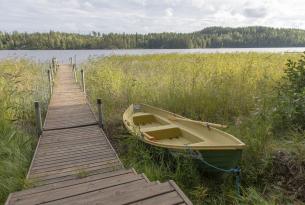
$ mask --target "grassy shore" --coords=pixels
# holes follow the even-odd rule
[[[298,60],[301,54],[241,53],[239,54],[178,54],[134,56],[117,56],[94,59],[81,66],[86,69],[86,89],[91,101],[95,103],[96,98],[102,98],[107,122],[107,131],[126,165],[134,167],[140,172],[145,172],[151,180],[165,180],[170,178],[175,180],[191,198],[197,204],[229,204],[275,204],[302,203],[304,191],[301,184],[305,177],[302,173],[305,162],[304,133],[289,127],[284,130],[278,131],[273,113],[278,104],[278,85],[283,79],[287,59]],[[137,102],[151,104],[193,119],[228,124],[226,131],[236,136],[247,144],[241,163],[242,173],[242,196],[237,196],[235,192],[234,179],[232,175],[214,176],[207,176],[196,169],[197,164],[190,160],[176,159],[171,162],[164,160],[164,153],[152,149],[130,136],[122,126],[121,117],[128,105]]]
[[[44,110],[45,110],[47,104],[48,96],[44,95],[47,93],[47,80],[41,66],[32,62],[25,60],[2,60],[0,63],[0,204],[4,203],[9,193],[12,192],[17,191],[28,185],[28,183],[25,178],[37,140],[34,127],[34,114],[33,103],[35,99],[41,102]]]

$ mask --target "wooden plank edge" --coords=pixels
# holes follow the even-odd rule
[[[48,132],[47,131],[62,130],[77,128],[85,127],[90,126],[98,125],[98,123],[97,122],[94,122],[90,123],[82,124],[70,126],[60,127],[55,127],[49,126],[52,128],[43,128],[43,132],[44,131]]]
[[[189,199],[184,193],[173,180],[170,180],[168,181],[169,183],[176,191],[184,201],[187,205],[193,205],[193,204]]]
[[[6,201],[4,205],[9,205],[10,201],[12,197],[12,193],[11,192],[8,196]]]
[[[98,125],[98,131],[99,129],[100,133],[104,135],[111,148],[114,152],[117,157],[123,168],[125,168],[124,164],[123,164],[118,155],[116,151],[113,147],[105,133]],[[91,112],[93,115],[96,121],[98,122],[98,119],[96,115],[93,111],[92,107],[89,100],[88,99],[87,93],[84,93],[86,101],[89,107]]]
[[[39,143],[40,145],[40,140],[42,136],[43,135],[40,135],[35,149],[34,153],[32,157],[31,163],[26,176],[26,180],[27,178],[28,180],[31,173],[31,170],[34,164],[34,161],[38,151]]]
[[[151,182],[143,172],[142,174],[141,174],[148,184],[149,183]]]

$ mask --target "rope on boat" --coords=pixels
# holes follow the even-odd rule
[[[218,167],[214,165],[213,165],[205,160],[200,152],[196,150],[197,151],[192,150],[189,146],[185,145],[186,149],[189,153],[189,156],[195,159],[197,159],[201,161],[201,162],[207,166],[219,171],[227,173],[234,174],[235,176],[235,185],[237,194],[240,195],[240,179],[241,171],[240,167],[231,168],[229,169],[225,169]],[[178,153],[173,153],[171,154],[175,155]]]

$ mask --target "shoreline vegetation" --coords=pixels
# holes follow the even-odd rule
[[[126,167],[135,167],[138,172],[143,172],[152,180],[161,180],[174,179],[195,204],[305,204],[305,197],[305,167],[304,108],[305,55],[297,54],[253,53],[235,53],[233,54],[165,54],[134,56],[115,56],[92,59],[77,67],[85,69],[86,91],[92,104],[95,104],[97,97],[102,99],[106,122],[106,132]],[[224,131],[233,134],[247,144],[240,164],[242,169],[241,182],[241,196],[236,195],[233,175],[207,175],[197,170],[198,162],[178,157],[168,159],[166,153],[159,149],[148,146],[130,135],[123,126],[122,114],[129,105],[138,102],[147,103],[193,119],[213,122],[230,125]],[[42,104],[43,112],[45,112],[49,98],[46,70],[48,66],[21,59],[0,60],[0,203],[4,203],[9,193],[32,185],[25,178],[37,140],[35,129],[33,101],[38,99]]]
[[[93,59],[79,67],[85,69],[86,91],[93,105],[98,97],[102,99],[106,122],[106,131],[124,164],[128,167],[135,167],[137,171],[143,172],[152,180],[162,180],[172,179],[176,181],[183,190],[192,200],[196,204],[303,204],[305,200],[304,174],[305,154],[305,140],[302,124],[305,111],[299,114],[303,110],[305,67],[305,57],[300,54],[242,53],[238,54],[178,54],[131,56],[116,56]],[[241,187],[241,196],[236,195],[234,180],[234,176],[226,174],[222,175],[209,175],[199,172],[197,168],[198,162],[177,157],[169,161],[166,154],[159,149],[148,146],[131,136],[122,125],[122,114],[129,105],[138,102],[150,104],[193,119],[230,125],[225,131],[234,135],[247,144],[241,163],[242,172]]]
[[[47,79],[41,64],[37,64],[28,60],[18,59],[10,60],[0,60],[0,117],[0,204],[4,204],[5,201],[9,193],[21,190],[21,189],[31,185],[31,183],[25,179],[37,141],[37,136],[35,128],[34,115],[34,106],[33,101],[38,100],[41,104],[45,113],[48,100]]]
[[[0,50],[31,50],[44,49],[48,50],[61,49],[134,49],[171,49],[194,48],[252,48],[275,47],[305,47],[305,30],[297,29],[277,28],[256,26],[250,27],[240,27],[236,28],[224,27],[207,27],[202,30],[189,33],[175,33],[171,32],[155,33],[142,34],[116,33],[112,33],[104,34],[99,32],[93,31],[89,34],[68,33],[51,31],[46,33],[24,33],[15,31],[13,32],[0,32]]]

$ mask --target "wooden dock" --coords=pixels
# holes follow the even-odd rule
[[[60,65],[56,76],[53,94],[51,98],[43,128],[43,132],[40,137],[27,177],[34,187],[19,192],[11,193],[6,201],[6,205],[32,205],[41,204],[54,205],[107,204],[160,204],[164,205],[171,204],[193,204],[189,200],[175,183],[174,181],[162,182],[150,182],[144,174],[139,174],[133,169],[125,169],[102,129],[99,128],[97,121],[87,101],[86,96],[75,82],[74,79],[71,65]]]

